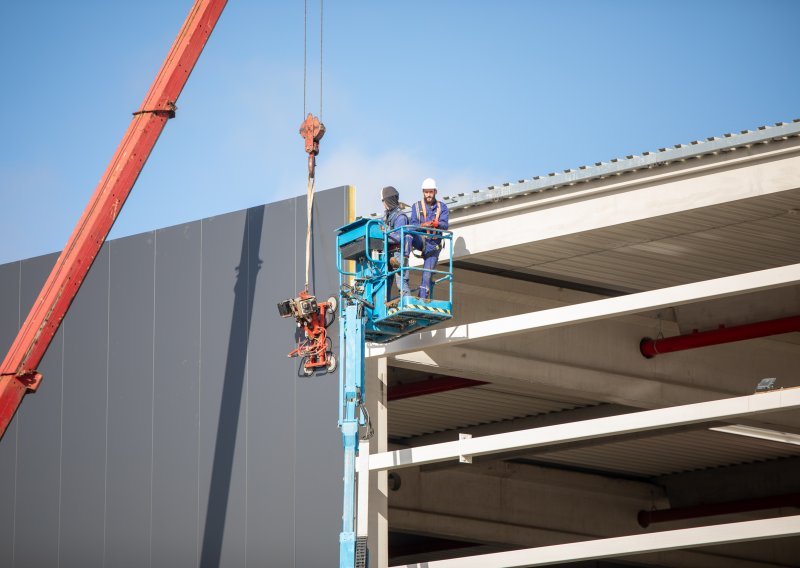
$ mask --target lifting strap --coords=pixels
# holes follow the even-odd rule
[[[305,260],[305,291],[309,292],[312,232],[312,217],[315,175],[315,157],[319,151],[319,142],[325,133],[325,127],[320,119],[309,113],[301,125],[300,132],[305,141],[305,150],[308,154],[307,209],[307,226]],[[304,1],[304,39],[303,100],[304,114],[306,114],[307,84],[308,16],[308,1]],[[323,76],[323,4],[324,0],[320,0],[320,93],[319,98],[320,118],[322,114]]]
[[[305,263],[305,282],[304,289],[309,292],[310,272],[311,240],[312,238],[312,216],[314,192],[314,177],[309,176],[307,186],[307,229],[306,240]]]

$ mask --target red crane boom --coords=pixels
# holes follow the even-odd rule
[[[168,119],[175,116],[176,102],[228,0],[196,0],[140,108],[135,115],[79,221],[37,298],[0,368],[0,438],[4,434],[25,394],[36,389],[41,379],[37,369],[42,359],[106,238]]]

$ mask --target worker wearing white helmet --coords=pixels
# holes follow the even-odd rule
[[[431,297],[432,291],[432,271],[437,263],[441,247],[441,238],[437,238],[438,230],[446,230],[449,226],[449,211],[446,204],[436,199],[437,185],[433,178],[426,178],[422,184],[423,199],[412,206],[411,225],[426,229],[426,235],[415,235],[412,246],[423,259],[423,269],[419,293],[420,299],[427,299]]]

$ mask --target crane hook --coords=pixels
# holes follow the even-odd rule
[[[308,163],[308,178],[313,179],[315,175],[315,157],[319,152],[319,142],[324,135],[326,130],[324,124],[315,116],[309,113],[301,125],[299,132],[305,141],[305,151],[309,154]]]

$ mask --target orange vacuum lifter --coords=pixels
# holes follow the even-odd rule
[[[338,302],[335,297],[328,298],[326,302],[318,302],[314,296],[305,291],[301,291],[297,297],[278,303],[279,314],[283,317],[294,317],[298,327],[303,328],[303,333],[299,336],[297,348],[288,354],[288,357],[300,357],[302,362],[300,372],[304,376],[311,376],[315,371],[324,369],[328,373],[334,372],[337,367],[337,360],[332,351],[332,342],[327,333],[327,329],[335,319]]]
[[[228,0],[196,0],[139,110],[133,113],[133,118],[83,214],[51,272],[0,368],[0,438],[4,434],[25,394],[36,390],[42,377],[37,368],[95,259],[167,121],[175,116],[177,100]]]

